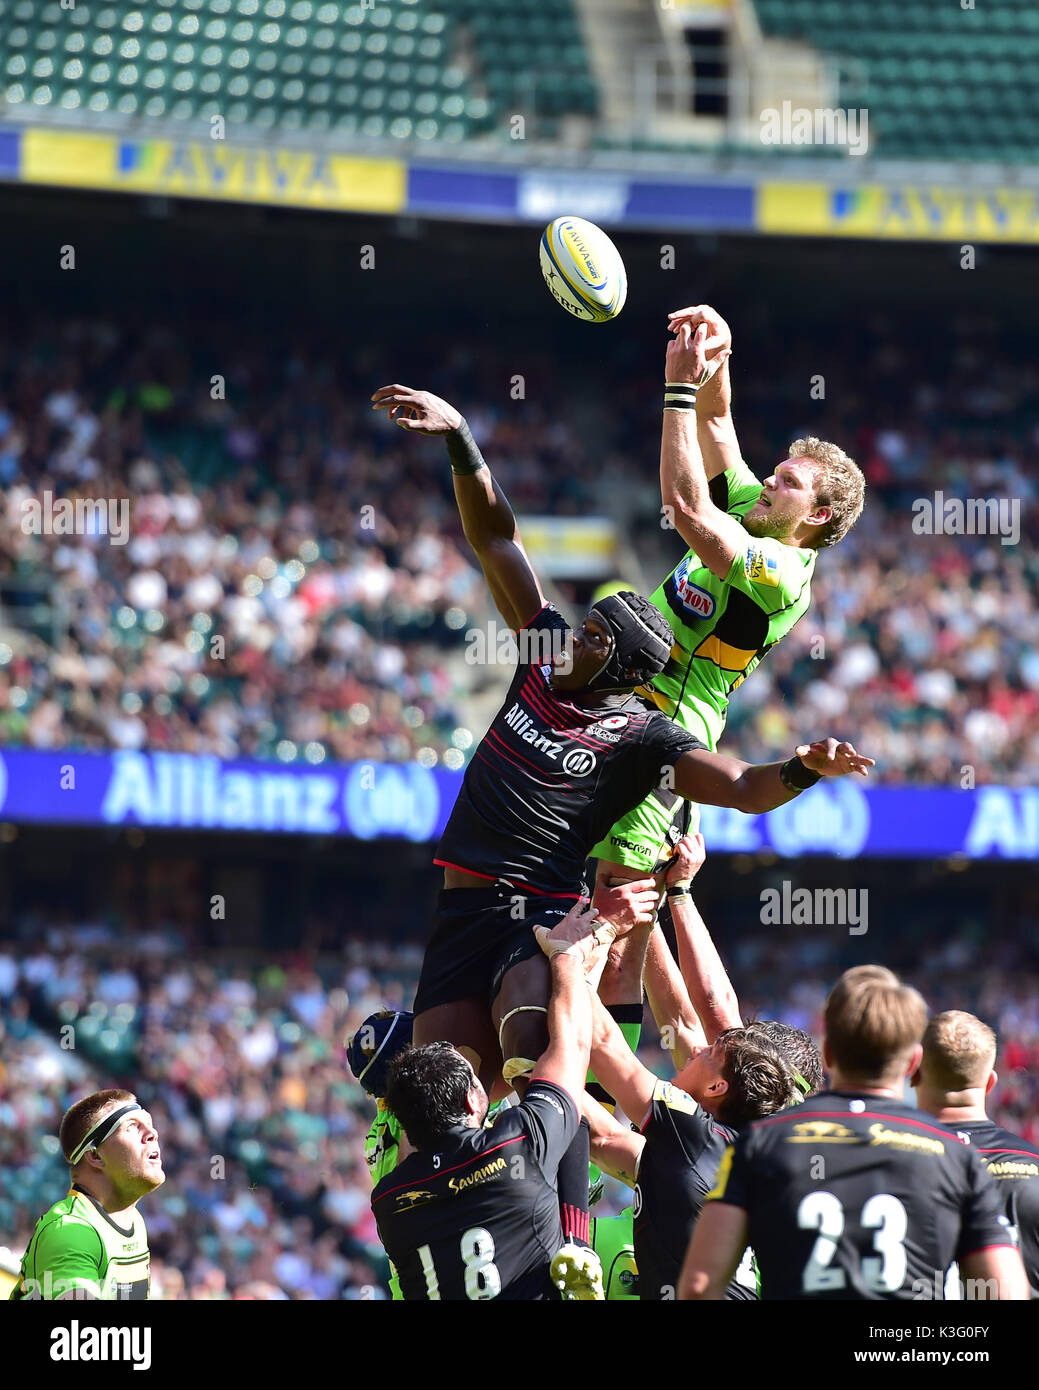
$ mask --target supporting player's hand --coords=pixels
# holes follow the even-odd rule
[[[607,924],[599,924],[599,911],[583,898],[552,929],[539,924],[532,929],[543,952],[551,960],[556,954],[565,953],[574,955],[586,964],[600,945],[609,944],[615,934],[613,928]]]
[[[684,321],[676,328],[676,336],[668,344],[666,355],[665,382],[686,382],[700,387],[707,383],[731,353],[728,349],[721,350],[712,360],[708,361],[705,349],[709,331],[704,323],[694,328]]]
[[[730,327],[717,311],[708,305],[695,305],[669,313],[669,330],[676,333],[684,322],[693,330],[701,324],[705,324],[708,331],[704,346],[705,355],[712,358],[721,348],[727,357],[732,348],[732,333]]]
[[[371,398],[375,410],[388,410],[390,418],[398,425],[409,431],[431,435],[448,433],[458,428],[463,420],[460,412],[449,403],[427,391],[420,391],[398,384],[378,388]]]
[[[610,887],[601,882],[596,885],[594,903],[604,921],[614,928],[617,936],[623,935],[639,926],[653,926],[660,900],[660,894],[654,878],[647,877],[629,881]]]
[[[684,835],[676,842],[665,877],[666,886],[671,887],[679,884],[687,885],[696,875],[705,862],[706,854],[704,836],[698,832],[691,835]]]
[[[874,760],[858,753],[851,743],[828,738],[796,747],[795,753],[808,769],[825,776],[840,776],[855,772],[867,777],[869,768],[876,765]]]

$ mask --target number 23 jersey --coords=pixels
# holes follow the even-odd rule
[[[988,1248],[1015,1245],[998,1191],[978,1155],[930,1117],[901,1101],[826,1091],[783,1113],[753,1122],[722,1158],[716,1186],[707,1198],[746,1209],[749,1241],[758,1259],[762,1299],[924,1299],[941,1295],[943,1275],[953,1261]]]

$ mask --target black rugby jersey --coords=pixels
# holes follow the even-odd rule
[[[646,1141],[639,1163],[634,1203],[634,1243],[641,1301],[674,1300],[681,1269],[693,1229],[707,1194],[715,1184],[719,1164],[727,1146],[735,1141],[738,1131],[718,1122],[682,1089],[661,1080],[655,1086],[651,1108],[641,1132]],[[732,1299],[754,1299],[756,1291],[733,1279],[726,1296]]]
[[[546,893],[578,895],[583,887],[585,862],[590,852],[620,818],[646,798],[682,753],[706,746],[635,695],[621,694],[591,708],[576,704],[550,686],[551,665],[522,660],[533,652],[547,661],[551,640],[561,641],[569,626],[556,608],[547,604],[521,632],[521,659],[504,702],[471,760],[433,862]]]
[[[489,1128],[457,1128],[450,1131],[451,1145],[440,1152],[412,1152],[373,1189],[372,1202],[380,1239],[397,1272],[404,1300],[559,1300],[549,1276],[550,1261],[563,1244],[556,1179],[558,1165],[578,1131],[580,1116],[569,1094],[549,1081],[532,1080],[521,1104],[500,1110]]]
[[[746,1209],[749,1225],[748,1236],[760,1269],[762,1299],[943,1299],[945,1272],[953,1261],[987,1248],[1014,1244],[998,1191],[980,1157],[930,1117],[901,1101],[826,1091],[783,1113],[752,1122],[722,1160],[717,1185],[708,1197]]]
[[[1039,1299],[1039,1147],[986,1120],[959,1122],[948,1126],[955,1135],[978,1152],[1004,1200],[1005,1213],[1016,1232],[1033,1299]]]

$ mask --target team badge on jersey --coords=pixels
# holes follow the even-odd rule
[[[617,714],[605,717],[597,722],[595,727],[610,730],[618,730],[624,728],[630,720],[628,714]]]
[[[744,565],[745,575],[750,582],[772,587],[778,587],[780,580],[778,560],[767,552],[761,544],[748,546],[745,554]]]
[[[674,582],[676,595],[687,610],[697,618],[708,619],[714,616],[716,608],[716,599],[709,591],[694,583],[689,578],[690,557],[686,556],[677,567],[674,573]]]
[[[397,1211],[412,1210],[434,1199],[434,1194],[427,1190],[412,1190],[400,1194],[397,1198]]]
[[[792,1134],[786,1137],[789,1143],[809,1143],[830,1142],[843,1143],[858,1142],[858,1137],[854,1131],[839,1123],[823,1120],[811,1120],[794,1125]]]

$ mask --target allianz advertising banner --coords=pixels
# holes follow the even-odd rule
[[[364,840],[394,838],[430,843],[440,836],[457,794],[463,773],[411,764],[329,764],[313,767],[156,752],[26,751],[0,753],[0,820],[10,822],[343,836]],[[784,858],[810,855],[839,856],[948,857],[1026,859],[1039,857],[1039,788],[984,787],[968,791],[940,788],[866,786],[845,778],[823,781],[782,808],[758,817],[714,807],[702,807],[702,828],[712,853],[770,851]]]

